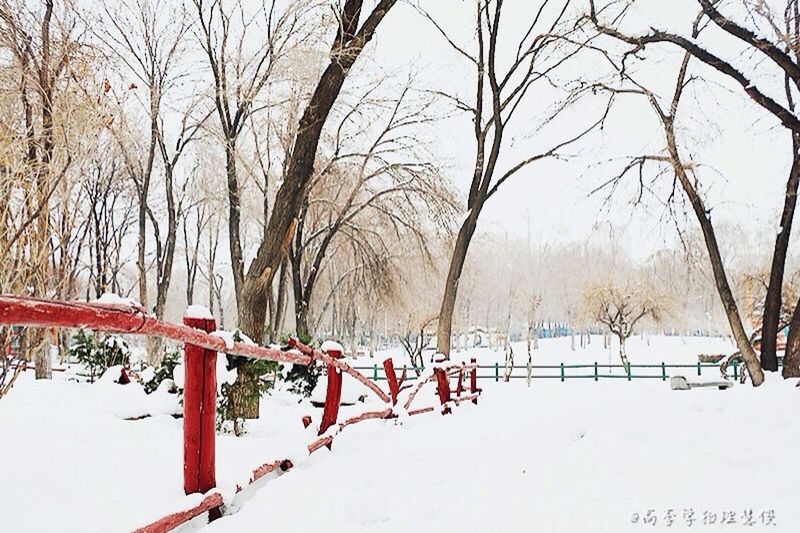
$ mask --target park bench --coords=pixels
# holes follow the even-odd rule
[[[688,390],[698,388],[716,387],[720,390],[725,390],[733,386],[733,382],[725,380],[702,382],[689,382],[684,376],[672,376],[670,379],[670,386],[672,390]]]

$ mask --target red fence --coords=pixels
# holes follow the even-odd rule
[[[370,419],[391,419],[401,415],[410,416],[436,411],[435,405],[410,409],[421,387],[434,380],[442,414],[451,412],[452,407],[468,401],[476,403],[481,391],[477,387],[475,359],[469,364],[440,363],[416,381],[413,387],[404,384],[407,373],[397,376],[391,358],[384,361],[383,366],[389,388],[388,395],[375,383],[340,359],[343,353],[337,349],[328,349],[326,353],[290,339],[290,352],[238,342],[226,345],[226,340],[210,334],[217,328],[214,319],[186,317],[183,325],[165,323],[149,315],[141,307],[119,304],[50,301],[12,296],[0,296],[0,324],[22,326],[85,328],[98,331],[156,336],[184,342],[184,367],[185,371],[183,432],[184,436],[184,489],[186,494],[201,493],[205,495],[201,502],[138,529],[134,533],[159,533],[168,531],[206,512],[210,521],[220,516],[223,497],[216,489],[215,466],[216,361],[217,352],[287,363],[309,365],[318,362],[326,365],[328,378],[325,403],[317,438],[306,446],[310,454],[325,446],[330,448],[335,437],[347,426]],[[362,384],[387,405],[384,409],[365,412],[338,423],[338,418],[343,374],[348,374]],[[286,471],[293,466],[289,458],[278,458],[255,468],[250,477],[250,484],[275,470]],[[411,389],[402,405],[398,405],[400,391]],[[466,371],[471,378],[468,390],[462,384]],[[457,388],[451,389],[450,378],[456,376]],[[312,421],[308,415],[302,421],[307,427]]]

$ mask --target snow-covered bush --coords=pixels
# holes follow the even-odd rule
[[[166,350],[165,353],[157,367],[148,366],[139,373],[139,377],[146,393],[149,394],[155,391],[166,380],[172,380],[175,368],[181,364],[181,351],[173,349],[171,350]]]
[[[314,364],[309,365],[288,365],[284,366],[284,370],[281,374],[282,378],[290,385],[289,390],[294,393],[309,397],[316,386],[320,375],[320,369]],[[311,343],[311,337],[300,335],[298,340],[306,345]],[[285,345],[288,341],[288,338],[283,338],[280,342]],[[289,367],[287,371],[286,367]]]
[[[89,374],[90,381],[94,382],[97,377],[101,375],[110,367],[120,365],[127,366],[129,362],[129,347],[122,337],[115,335],[95,335],[80,329],[74,337],[68,352],[69,356],[83,365]]]

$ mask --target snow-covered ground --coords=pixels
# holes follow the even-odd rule
[[[800,391],[791,383],[772,378],[760,389],[737,385],[731,390],[672,391],[661,380],[536,381],[529,390],[523,380],[507,384],[481,381],[485,393],[477,406],[464,405],[449,416],[427,414],[402,421],[369,421],[347,428],[334,442],[332,452],[325,449],[298,463],[287,475],[267,477],[231,500],[234,485],[245,483],[251,470],[264,462],[298,453],[299,445],[313,440],[314,428],[303,429],[299,417],[320,412],[287,393],[276,393],[262,402],[262,420],[250,422],[247,438],[220,436],[217,442],[217,480],[235,512],[208,526],[192,523],[184,531],[238,532],[270,530],[288,532],[335,531],[339,532],[474,531],[616,532],[645,530],[686,531],[693,517],[691,531],[800,531],[800,514],[794,494],[800,468],[795,447],[800,440]],[[14,532],[125,532],[177,509],[185,502],[182,492],[181,421],[169,415],[177,408],[167,395],[145,397],[135,385],[83,384],[66,381],[61,374],[53,382],[35,382],[29,371],[0,403],[0,530]],[[633,362],[695,362],[697,352],[728,351],[722,340],[655,338],[633,340],[629,351]],[[544,342],[535,357],[538,362],[594,362],[599,353],[570,351],[568,338]],[[361,404],[343,409],[342,416],[370,409]],[[478,351],[482,365],[490,362],[492,351]],[[419,404],[434,402],[432,387]],[[125,420],[145,414],[154,415],[140,420]],[[600,354],[608,354],[595,338]],[[774,525],[765,525],[774,514]]]

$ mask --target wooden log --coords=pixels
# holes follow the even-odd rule
[[[222,496],[216,491],[205,496],[200,503],[190,508],[171,514],[143,527],[137,529],[132,533],[166,533],[189,521],[205,512],[217,509],[223,504]]]
[[[324,434],[328,428],[336,423],[341,400],[342,380],[342,374],[340,370],[332,364],[327,364],[327,383],[326,396],[324,408],[318,435]],[[334,360],[336,360],[342,357],[342,352],[338,350],[329,350],[327,355]]]
[[[293,353],[234,341],[232,348],[227,348],[225,340],[188,326],[163,322],[148,314],[140,307],[112,304],[77,302],[51,301],[7,295],[1,295],[0,300],[0,324],[45,327],[88,328],[97,331],[143,335],[157,336],[194,345],[219,352],[259,359],[306,365],[310,364],[313,359],[301,353]]]

